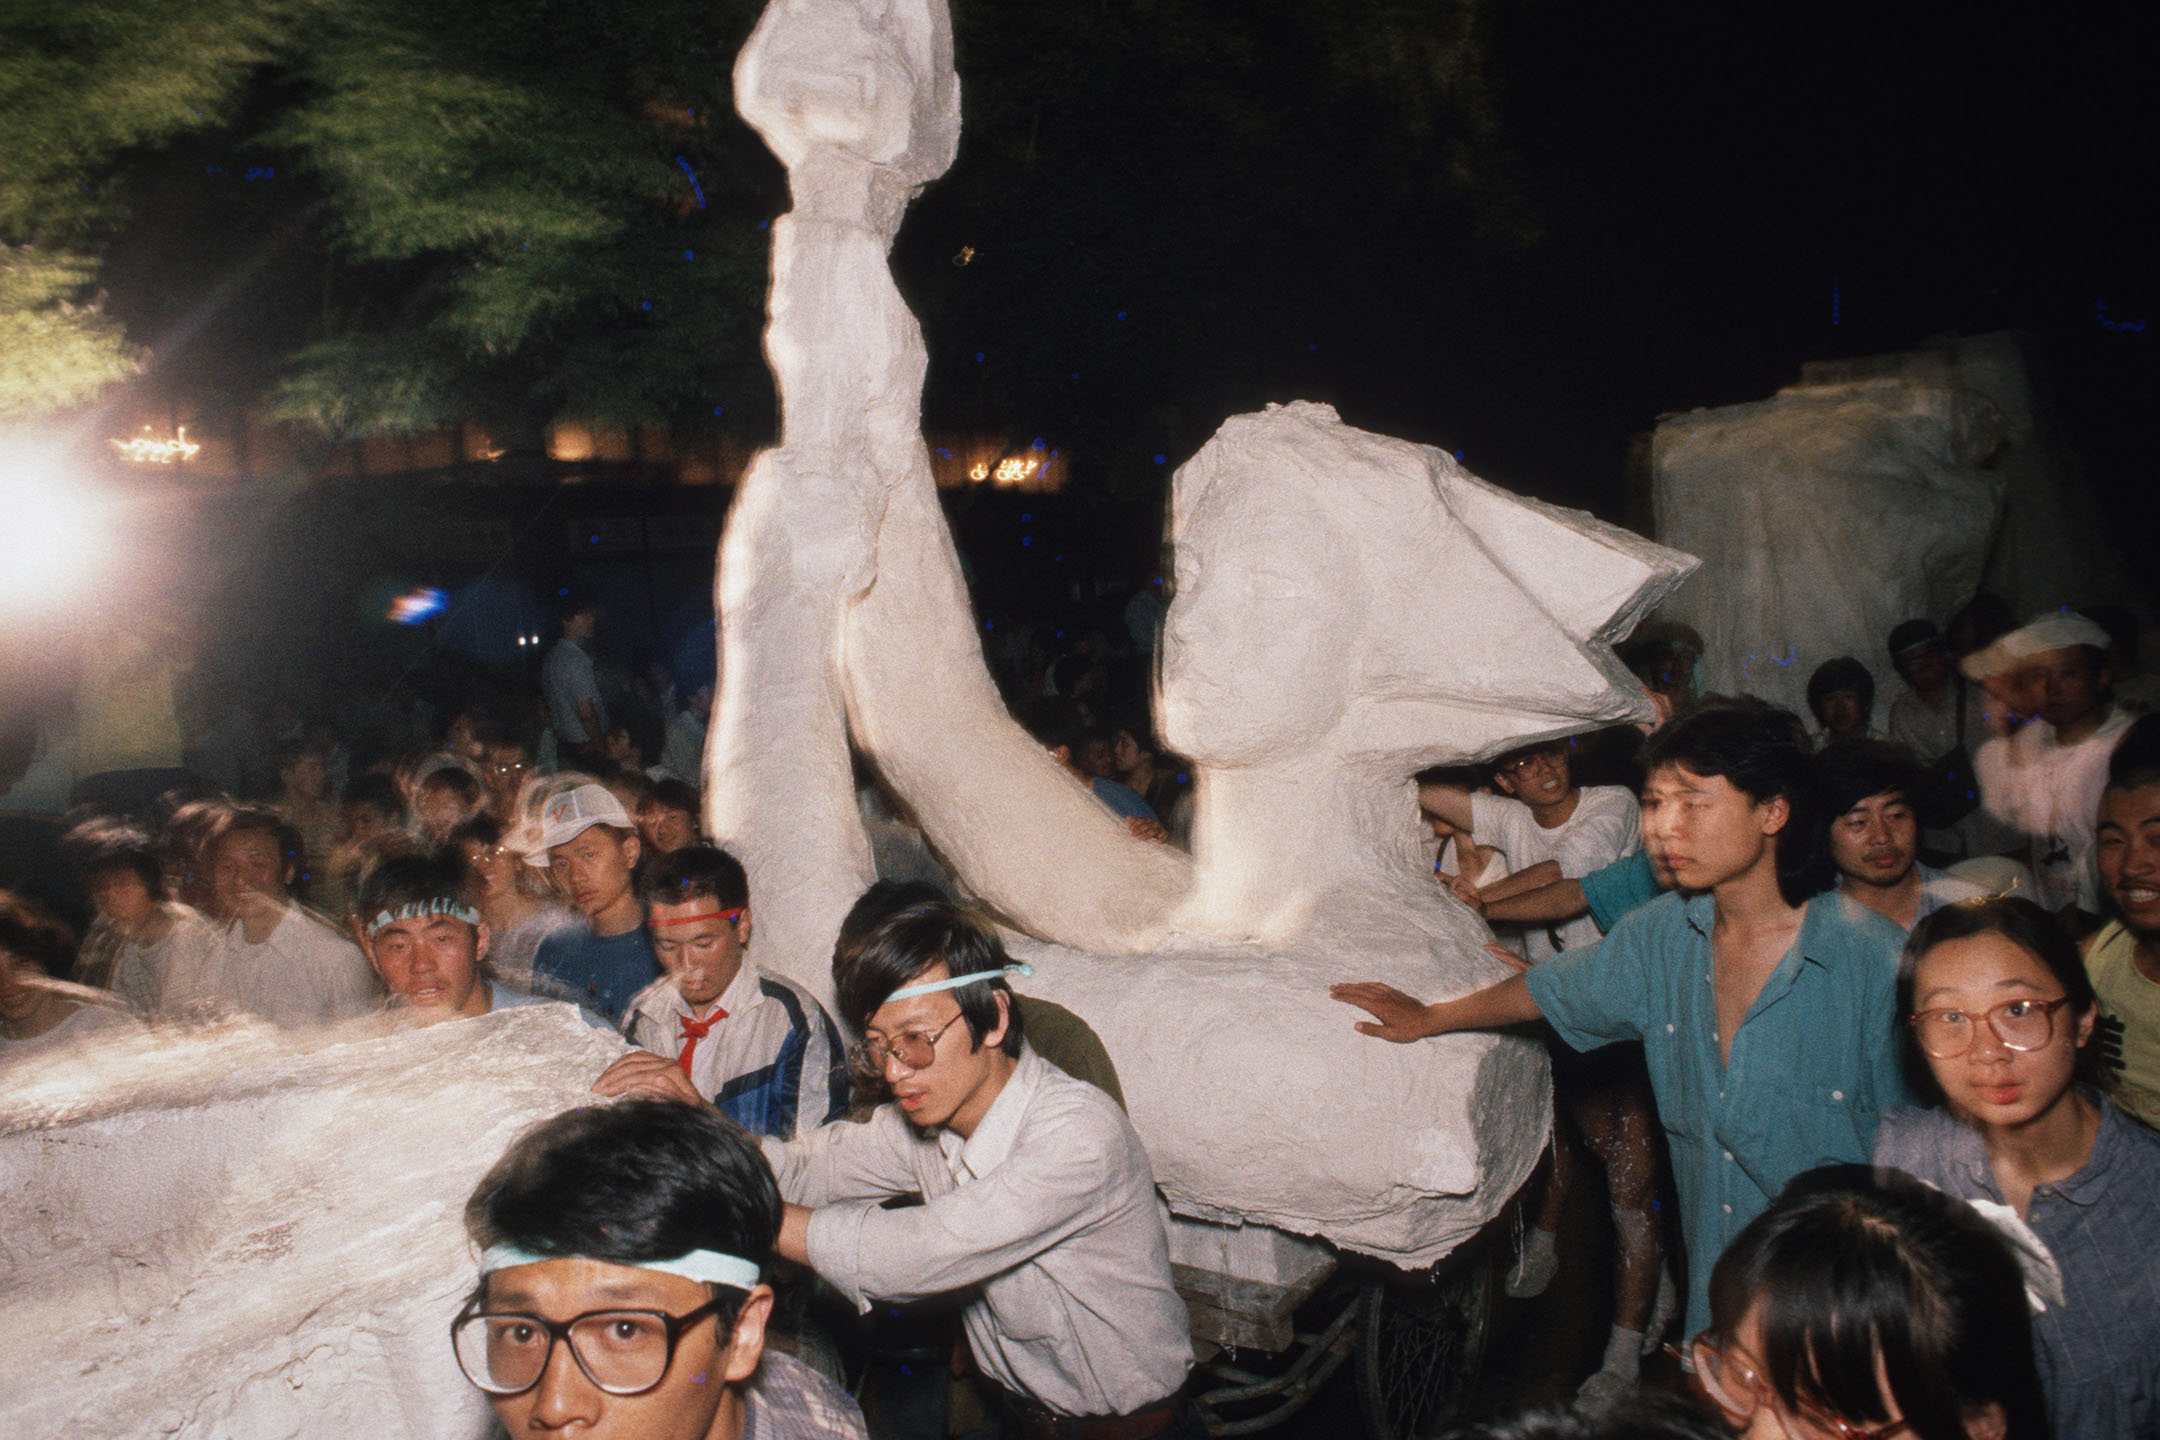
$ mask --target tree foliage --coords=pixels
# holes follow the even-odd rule
[[[475,418],[528,449],[553,416],[759,429],[771,423],[770,387],[760,355],[769,217],[786,208],[784,175],[733,113],[730,70],[761,0],[130,0],[0,0],[0,142],[25,162],[0,170],[0,238],[58,244],[88,256],[123,218],[116,178],[186,130],[217,130],[305,175],[308,231],[328,253],[320,295],[303,298],[311,338],[285,360],[277,404],[338,434],[418,430]],[[960,160],[915,209],[895,257],[930,334],[932,423],[1053,427],[1106,465],[1128,467],[1179,429],[1179,412],[1211,420],[1266,374],[1295,373],[1316,319],[1287,297],[1349,242],[1470,196],[1464,222],[1517,225],[1483,52],[1481,0],[1039,0],[954,0],[965,126]],[[47,315],[109,339],[84,311],[50,308],[77,295],[40,300]]]
[[[139,358],[114,322],[95,301],[78,300],[91,286],[95,264],[86,256],[48,253],[0,243],[0,422],[17,421],[82,403],[139,367]]]
[[[782,205],[773,173],[731,111],[729,67],[757,11],[755,4],[565,0],[511,7],[480,0],[364,0],[318,17],[297,72],[302,98],[269,130],[268,141],[296,153],[326,186],[339,252],[361,272],[329,334],[303,354],[281,397],[288,408],[346,428],[414,428],[440,422],[444,405],[475,404],[499,423],[528,431],[559,410],[630,423],[763,414],[767,387],[758,358],[766,236],[757,223]]]

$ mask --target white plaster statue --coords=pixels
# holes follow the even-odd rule
[[[919,329],[893,283],[885,260],[907,196],[949,165],[958,139],[958,91],[943,0],[773,0],[736,64],[738,107],[788,166],[795,211],[775,223],[768,351],[782,399],[782,443],[759,456],[744,479],[723,543],[716,594],[728,664],[706,757],[709,825],[745,862],[758,907],[762,953],[822,994],[829,994],[828,955],[842,915],[873,876],[846,755],[851,710],[855,737],[909,801],[929,837],[991,905],[1078,944],[1115,946],[1120,934],[1096,918],[1118,907],[1158,914],[1185,888],[1187,863],[1173,851],[1139,847],[1007,717],[984,667],[957,558],[939,508],[918,418],[925,356]],[[1000,826],[1002,817],[1029,817],[1028,827]]]
[[[1608,647],[1686,573],[1686,560],[1623,531],[1503,493],[1466,474],[1445,452],[1349,428],[1325,405],[1297,404],[1232,418],[1174,478],[1172,514],[1178,581],[1166,623],[1159,700],[1165,741],[1196,764],[1195,878],[1147,955],[1107,956],[1019,943],[1038,974],[1022,985],[1084,1014],[1106,1039],[1163,1189],[1182,1213],[1265,1222],[1408,1265],[1430,1264],[1479,1227],[1525,1177],[1540,1150],[1549,1116],[1545,1058],[1533,1044],[1491,1034],[1437,1050],[1369,1047],[1317,1001],[1346,968],[1377,967],[1453,995],[1501,978],[1484,925],[1431,881],[1412,779],[1421,768],[1482,757],[1531,739],[1637,716],[1644,703]]]
[[[727,530],[718,589],[729,666],[707,761],[713,830],[749,868],[764,961],[827,993],[831,942],[846,908],[870,879],[869,848],[851,791],[848,738],[866,751],[964,883],[1030,940],[1015,945],[1040,967],[1028,988],[1073,1006],[1104,1035],[1165,1193],[1185,1212],[1267,1222],[1414,1265],[1437,1259],[1496,1210],[1535,1161],[1549,1118],[1542,1054],[1515,1038],[1470,1035],[1412,1049],[1370,1045],[1325,1000],[1326,985],[1355,969],[1431,995],[1467,990],[1494,977],[1483,926],[1423,873],[1413,773],[1649,711],[1608,647],[1677,582],[1689,562],[1629,534],[1485,486],[1439,451],[1353,430],[1320,405],[1234,418],[1175,478],[1178,592],[1168,615],[1160,702],[1166,740],[1199,764],[1195,857],[1134,839],[1007,717],[991,683],[918,428],[923,344],[884,264],[904,198],[951,160],[957,99],[944,9],[929,0],[773,0],[737,67],[739,105],[789,167],[797,212],[775,226],[770,353],[783,398],[783,440],[751,467]]]

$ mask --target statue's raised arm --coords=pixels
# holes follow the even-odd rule
[[[991,683],[919,430],[924,341],[890,274],[887,255],[909,197],[952,162],[960,129],[949,20],[942,0],[773,0],[737,61],[737,106],[789,169],[792,211],[774,224],[767,352],[781,396],[782,442],[752,463],[729,521],[716,588],[726,666],[706,763],[710,827],[747,865],[765,955],[821,992],[840,916],[873,875],[848,764],[852,736],[911,803],[931,840],[990,904],[1070,943],[1123,949],[1187,887],[1184,856],[1134,841],[1010,721]]]

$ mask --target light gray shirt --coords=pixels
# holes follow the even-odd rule
[[[880,1106],[866,1125],[838,1122],[792,1142],[763,1142],[786,1199],[812,1208],[807,1247],[814,1268],[865,1311],[872,1297],[901,1302],[976,1287],[963,1319],[973,1354],[984,1372],[998,1383],[1065,1415],[1126,1414],[1167,1398],[1183,1384],[1191,1359],[1189,1314],[1171,1282],[1165,1215],[1142,1144],[1115,1101],[1024,1049],[1017,1067],[971,1137],[917,1130],[894,1105]],[[878,1200],[919,1190],[926,1200],[920,1207],[881,1209]]]
[[[2060,1267],[2066,1303],[2033,1316],[2034,1341],[2054,1434],[2062,1440],[2146,1440],[2160,1434],[2160,1139],[2125,1116],[2113,1103],[2096,1096],[2102,1110],[2091,1160],[2068,1179],[2035,1188],[2025,1218]],[[1885,1113],[1875,1141],[1874,1162],[1905,1171],[1960,1199],[2004,1203],[1979,1133],[1944,1110],[1895,1107]]]
[[[81,968],[85,982],[115,991],[137,1015],[150,1016],[167,1012],[167,988],[172,975],[201,973],[207,954],[219,945],[218,927],[193,909],[174,902],[163,902],[159,907],[171,922],[164,936],[149,945],[138,943],[102,914],[93,921],[84,942]]]
[[[289,903],[277,926],[261,944],[249,943],[240,920],[226,925],[196,971],[169,975],[163,1008],[176,1014],[245,1012],[287,1028],[325,1025],[379,1010],[384,994],[363,952],[323,920],[300,906]]]
[[[593,743],[603,739],[608,718],[598,690],[593,663],[586,651],[566,636],[547,654],[542,666],[541,683],[552,726],[561,743],[572,745]],[[581,701],[590,701],[603,731],[603,735],[588,735],[578,707]]]

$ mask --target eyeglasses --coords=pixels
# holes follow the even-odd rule
[[[1567,758],[1563,750],[1555,748],[1533,752],[1499,764],[1496,768],[1499,773],[1517,777],[1538,766],[1558,767]]]
[[[2004,1048],[2022,1053],[2044,1049],[2053,1039],[2053,1014],[2071,1001],[2066,997],[2049,1000],[2023,998],[1999,1004],[1977,1013],[1948,1007],[1914,1013],[1908,1020],[1923,1051],[1934,1059],[1951,1059],[1965,1054],[1972,1047],[1977,1033],[1976,1021],[1984,1021]]]
[[[1841,1440],[1888,1440],[1914,1431],[1910,1422],[1902,1419],[1871,1427],[1855,1424],[1832,1414],[1805,1400],[1798,1400],[1789,1412],[1752,1357],[1736,1345],[1724,1345],[1708,1331],[1690,1340],[1684,1356],[1678,1347],[1667,1345],[1666,1351],[1684,1359],[1692,1358],[1693,1371],[1706,1394],[1736,1427],[1744,1424],[1766,1407],[1777,1419],[1787,1440],[1817,1440],[1825,1435]]]
[[[922,1030],[904,1030],[889,1038],[874,1034],[849,1049],[848,1058],[850,1065],[859,1075],[873,1079],[882,1077],[890,1060],[896,1056],[904,1068],[914,1072],[927,1068],[935,1062],[937,1046],[943,1035],[963,1018],[963,1014],[956,1015],[934,1031]]]
[[[631,1396],[653,1389],[666,1377],[680,1336],[702,1319],[717,1312],[723,1303],[719,1296],[679,1318],[660,1311],[632,1309],[586,1312],[561,1323],[528,1313],[481,1313],[476,1299],[452,1322],[453,1347],[461,1369],[472,1385],[493,1396],[512,1396],[528,1391],[542,1380],[557,1341],[565,1341],[578,1368],[595,1387],[610,1395]]]

